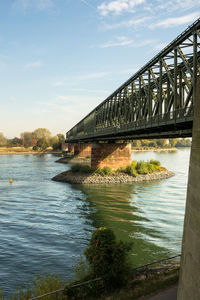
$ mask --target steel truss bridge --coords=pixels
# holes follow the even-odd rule
[[[197,76],[200,76],[200,17],[181,34],[129,79],[69,131],[66,133],[67,142],[80,142],[126,140],[152,138],[188,137],[192,135],[193,114],[195,103],[195,99]]]

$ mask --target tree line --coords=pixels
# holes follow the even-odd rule
[[[15,137],[12,139],[7,139],[2,132],[1,134],[0,132],[0,147],[21,147],[28,148],[32,147],[33,150],[44,150],[49,147],[51,146],[54,150],[58,150],[62,148],[62,142],[66,140],[63,134],[58,134],[54,136],[53,137],[51,133],[48,129],[44,128],[38,128],[32,132],[28,132],[26,131],[21,133],[19,137]]]
[[[146,140],[148,139],[140,140],[134,140],[132,144],[133,147],[140,147],[159,148],[165,148],[184,147],[190,147],[191,145],[191,139],[185,138],[175,138],[171,139],[156,139]]]

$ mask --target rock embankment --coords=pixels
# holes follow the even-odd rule
[[[72,156],[70,157],[63,157],[59,159],[56,161],[54,162],[58,163],[71,164],[69,163],[74,164],[90,164],[90,158],[80,158]]]
[[[159,180],[169,178],[175,175],[174,174],[174,173],[164,168],[161,169],[163,170],[149,174],[143,175],[139,175],[136,177],[131,176],[127,174],[123,173],[120,172],[109,175],[102,176],[98,174],[92,173],[94,174],[78,173],[73,173],[70,171],[63,172],[59,174],[52,178],[52,180],[62,182],[66,182],[76,184],[92,184],[113,183],[129,183],[147,181]]]

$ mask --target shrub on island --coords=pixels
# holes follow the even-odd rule
[[[160,167],[160,162],[156,160],[151,159],[151,160],[146,162],[141,160],[142,161],[135,162],[137,161],[131,161],[133,162],[129,165],[125,167],[120,168],[116,170],[112,170],[110,167],[106,166],[102,168],[92,168],[88,165],[75,164],[71,166],[71,167],[70,171],[74,173],[78,172],[88,174],[98,174],[102,176],[104,176],[114,174],[119,172],[127,174],[131,176],[135,177],[139,175],[144,175],[152,173],[158,171],[160,171],[162,167]]]

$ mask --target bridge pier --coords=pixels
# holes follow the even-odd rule
[[[68,151],[72,153],[74,153],[74,144],[70,143],[67,143],[68,147]]]
[[[91,167],[94,168],[102,168],[106,166],[110,167],[112,169],[117,169],[121,167],[125,167],[131,163],[131,144],[129,143],[93,143],[92,145],[91,158]]]
[[[197,80],[197,90],[195,98],[194,96],[195,103],[194,110],[194,114],[192,138],[192,144],[190,160],[189,173],[187,192],[186,208],[184,224],[184,230],[182,246],[182,251],[181,266],[179,283],[178,294],[178,300],[199,300],[200,298],[200,180],[200,112],[200,76]]]
[[[81,158],[85,158],[86,157],[91,156],[91,145],[87,143],[76,143],[74,146],[74,155],[76,155]]]

